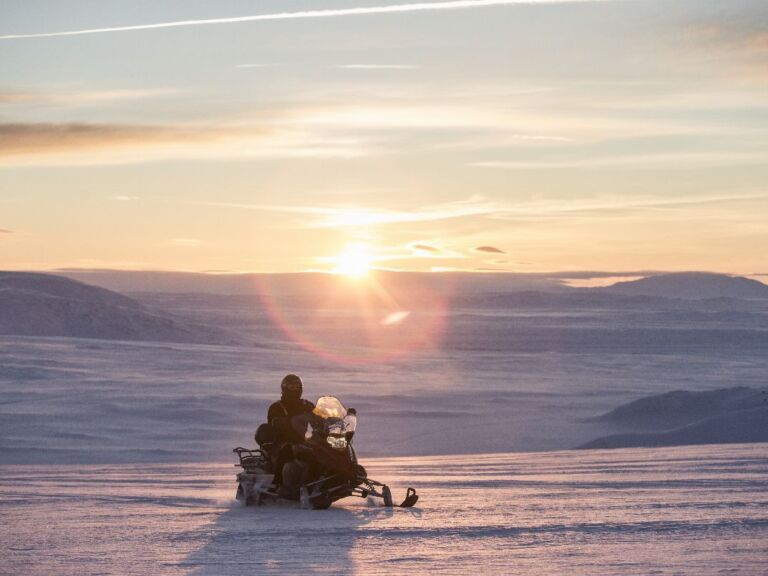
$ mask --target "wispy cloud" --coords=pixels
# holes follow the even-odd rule
[[[714,164],[736,165],[741,164],[763,164],[768,162],[768,153],[754,152],[719,152],[705,153],[669,152],[654,154],[632,154],[567,160],[501,161],[481,161],[469,163],[472,167],[517,170],[540,170],[586,168],[637,167],[657,168],[661,165],[672,167],[689,168],[693,165],[699,165],[710,166]]]
[[[768,13],[764,4],[759,7],[746,7],[744,17],[751,11],[750,17],[734,18],[725,18],[721,15],[700,21],[684,30],[682,36],[685,41],[683,50],[678,56],[703,72],[702,77],[711,78],[715,75],[725,76],[742,84],[763,86],[768,80],[768,33],[765,24]],[[732,91],[734,85],[728,85]]]
[[[436,253],[441,251],[438,248],[433,246],[421,243],[416,243],[409,246],[411,250],[417,252],[421,252]]]
[[[422,66],[402,64],[346,64],[342,65],[337,65],[335,68],[355,70],[414,70],[421,69]]]
[[[496,254],[506,254],[503,250],[493,246],[480,246],[473,249],[474,252]]]
[[[363,130],[370,131],[440,133],[441,137],[437,147],[446,147],[459,147],[552,146],[581,144],[616,139],[651,137],[671,135],[712,133],[712,127],[682,120],[638,118],[630,116],[603,116],[589,108],[571,110],[564,105],[554,110],[541,108],[534,95],[525,99],[526,105],[512,108],[504,105],[503,99],[490,98],[478,100],[443,97],[428,99],[409,98],[371,99],[362,104],[354,102],[311,107],[295,110],[293,118],[305,127],[359,132]],[[443,142],[447,136],[450,140],[446,146]]]
[[[210,141],[214,137],[208,130],[162,126],[119,125],[72,123],[39,123],[33,124],[9,123],[0,125],[0,163],[24,162],[55,161],[56,157],[63,157],[76,163],[78,156],[95,152],[106,153],[131,149],[149,149],[177,144],[190,144]]]
[[[355,157],[366,153],[366,144],[356,139],[317,133],[303,133],[297,130],[257,127],[218,127],[186,125],[137,125],[69,123],[0,123],[0,165],[86,165],[136,163],[173,159],[233,160],[255,157]]]
[[[406,210],[363,208],[356,206],[288,206],[222,202],[197,202],[202,205],[247,210],[299,214],[311,217],[302,219],[301,228],[369,229],[375,227],[411,223],[432,223],[461,218],[481,218],[525,222],[557,221],[564,220],[572,222],[579,218],[589,221],[609,215],[628,219],[644,213],[646,217],[661,213],[667,219],[674,210],[681,211],[682,217],[689,217],[691,208],[722,213],[717,205],[726,204],[732,209],[741,204],[748,208],[753,202],[768,202],[768,194],[734,194],[721,196],[703,195],[686,198],[630,197],[579,197],[568,200],[558,198],[515,202],[494,202],[479,196],[473,196],[464,200]],[[492,246],[481,246],[474,251],[484,253],[505,253]]]
[[[235,68],[243,69],[260,68],[272,68],[277,67],[282,65],[276,63],[246,63],[242,64],[235,65]]]
[[[6,229],[0,229],[0,234],[13,234],[14,232],[10,230]]]
[[[422,243],[411,243],[407,247],[410,253],[409,255],[401,255],[398,259],[402,260],[417,259],[459,260],[466,259],[466,255],[448,248],[435,246],[431,244]]]
[[[487,203],[476,197],[470,199],[411,210],[372,209],[353,206],[289,206],[220,202],[203,202],[204,205],[252,210],[303,214],[317,217],[307,226],[317,228],[362,228],[380,225],[437,221],[472,216],[492,214],[498,207],[492,203]]]
[[[31,91],[2,89],[4,90],[0,90],[0,104],[6,105],[9,104],[25,103],[35,99],[38,97],[38,93]]]
[[[431,11],[468,9],[523,4],[553,4],[616,1],[614,0],[450,0],[442,2],[428,2],[335,9],[324,9],[251,15],[247,16],[174,21],[150,24],[93,28],[66,31],[23,34],[8,34],[0,36],[0,40],[53,37],[148,30],[194,26],[282,20],[328,18]]]
[[[108,89],[96,90],[65,85],[66,86],[49,86],[30,89],[0,89],[0,104],[7,105],[56,105],[67,106],[105,104],[135,100],[142,100],[150,98],[160,98],[178,94],[180,90],[168,88],[140,89]]]
[[[727,205],[731,208],[740,204],[748,206],[755,202],[768,202],[768,194],[733,194],[720,196],[704,195],[684,198],[632,197],[613,197],[579,198],[568,201],[559,200],[555,201],[536,201],[503,207],[491,214],[491,218],[505,220],[529,220],[536,221],[565,218],[571,221],[579,215],[587,219],[602,218],[609,214],[615,217],[632,217],[641,212],[664,214],[668,218],[671,210],[680,210],[684,218],[690,217],[692,209],[705,209],[722,214],[722,205]]]

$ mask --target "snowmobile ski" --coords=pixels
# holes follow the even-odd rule
[[[403,508],[408,508],[412,507],[416,504],[419,499],[419,496],[413,488],[409,487],[407,490],[406,498],[404,500],[399,506]]]

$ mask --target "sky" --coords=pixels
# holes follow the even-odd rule
[[[768,5],[764,1],[632,0],[386,2],[382,0],[176,1],[4,0],[0,8],[0,269],[93,268],[247,272],[337,271],[354,274],[369,267],[411,270],[577,271],[702,270],[749,275],[768,272]]]

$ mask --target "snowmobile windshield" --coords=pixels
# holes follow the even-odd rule
[[[337,398],[332,396],[323,396],[318,399],[313,413],[325,419],[335,419],[342,420],[347,414],[347,410]]]

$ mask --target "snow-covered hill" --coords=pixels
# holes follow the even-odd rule
[[[615,434],[599,438],[581,446],[581,448],[616,448],[673,446],[726,443],[768,442],[768,405],[748,409],[732,411],[695,422],[678,428],[656,432]]]
[[[722,443],[768,442],[768,388],[742,387],[704,391],[687,391],[681,390],[642,398],[618,407],[599,417],[591,420],[608,424],[621,432],[604,436],[584,444],[581,448],[647,447]]]
[[[731,298],[742,299],[768,299],[768,285],[748,278],[728,275],[703,272],[681,272],[655,275],[637,280],[617,283],[600,291],[628,296],[651,296],[668,298],[699,299]]]
[[[677,390],[666,393],[644,397],[618,407],[594,419],[600,421],[627,428],[639,430],[648,430],[671,429],[732,412],[768,406],[768,388],[755,388],[744,386],[703,391]]]
[[[3,524],[0,540],[0,573],[27,576],[164,575],[227,576],[283,574],[385,575],[397,576],[489,574],[590,576],[668,574],[707,576],[718,574],[764,576],[768,533],[768,444],[655,449],[419,457],[363,461],[372,477],[390,484],[398,495],[410,484],[422,494],[415,509],[388,509],[370,506],[360,499],[344,499],[325,511],[302,510],[296,507],[245,507],[233,501],[235,468],[227,460],[216,464],[76,466],[0,466],[0,499]]]
[[[188,322],[147,308],[135,300],[121,294],[61,277],[47,274],[8,272],[0,272],[0,333],[27,336],[62,336],[116,340],[161,341],[199,343],[226,342],[225,331]]]

